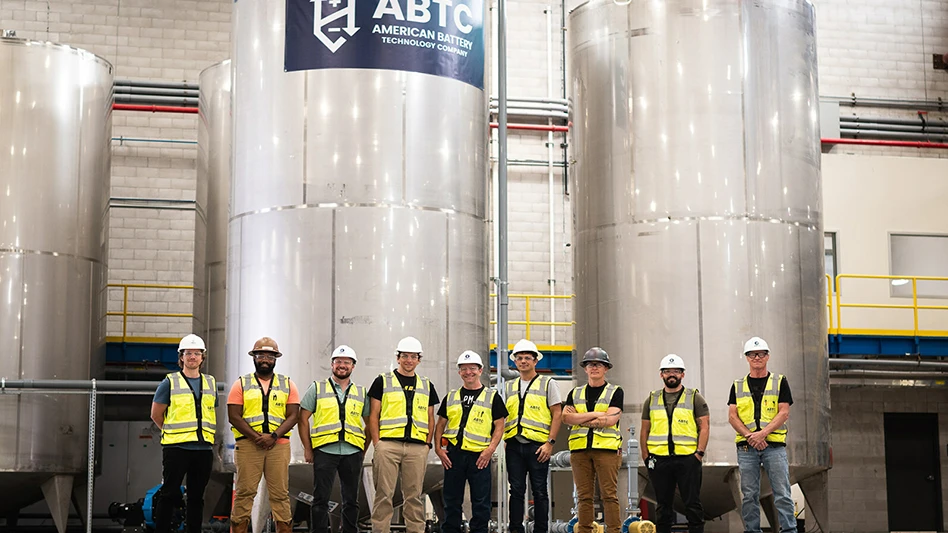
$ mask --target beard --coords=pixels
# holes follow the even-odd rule
[[[254,364],[257,374],[262,377],[267,377],[273,374],[275,363],[254,361]]]
[[[680,384],[680,378],[677,376],[668,376],[664,378],[665,386],[672,389],[677,388]]]
[[[342,380],[349,378],[352,372],[352,368],[340,368],[342,367],[333,369],[333,374],[337,379]]]

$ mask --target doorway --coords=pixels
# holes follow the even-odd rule
[[[938,435],[938,419],[936,413],[884,413],[886,485],[889,531],[939,531],[943,529],[942,519],[941,490]]]

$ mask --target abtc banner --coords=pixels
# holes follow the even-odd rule
[[[286,0],[285,71],[336,68],[356,68],[412,71],[455,79],[482,89],[484,85],[484,0]]]

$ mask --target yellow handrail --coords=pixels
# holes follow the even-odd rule
[[[824,274],[827,281],[827,295],[828,323],[828,329],[830,334],[835,333],[833,326],[833,321],[832,298],[833,290],[832,277],[828,274]]]
[[[948,281],[948,277],[889,275],[838,274],[836,278],[836,318],[837,332],[840,333],[844,331],[841,314],[842,308],[891,309],[911,309],[913,314],[913,327],[911,331],[916,337],[925,332],[931,335],[931,331],[919,329],[919,310],[948,310],[948,305],[918,305],[918,289],[917,285],[919,281]],[[911,280],[912,292],[912,304],[885,304],[863,303],[843,303],[842,298],[843,289],[842,284],[842,279],[899,280]]]
[[[128,312],[128,299],[129,289],[156,289],[179,290],[192,290],[195,288],[191,285],[173,285],[130,283],[108,283],[107,288],[123,288],[123,303],[121,311],[107,312],[105,316],[122,316],[122,343],[126,342],[127,336],[127,320],[129,316],[136,317],[157,317],[180,318],[193,318],[193,313],[166,313],[132,312]]]
[[[535,299],[547,300],[554,299],[572,299],[574,295],[559,295],[514,293],[508,295],[508,299],[523,299],[525,302],[525,320],[519,321],[507,320],[508,325],[521,325],[525,326],[525,339],[530,339],[530,330],[531,326],[572,327],[576,322],[568,321],[531,321],[530,317],[531,307],[531,301]],[[496,298],[498,294],[490,294],[490,298]],[[490,325],[496,325],[496,320],[491,320]]]

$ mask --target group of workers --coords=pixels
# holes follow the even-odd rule
[[[307,462],[313,464],[314,484],[310,531],[329,532],[329,497],[336,475],[341,487],[343,533],[358,532],[358,494],[364,454],[370,442],[374,446],[372,532],[390,533],[396,484],[401,481],[402,515],[407,533],[424,533],[426,525],[422,490],[429,451],[432,447],[444,467],[442,532],[461,533],[465,485],[470,492],[469,532],[487,533],[491,511],[491,457],[504,439],[509,489],[509,532],[524,533],[526,483],[529,474],[535,533],[547,533],[550,501],[547,486],[550,459],[561,424],[569,426],[570,463],[578,501],[576,533],[592,533],[595,519],[594,496],[597,479],[606,531],[621,532],[621,515],[617,492],[623,440],[618,422],[625,402],[622,388],[605,380],[613,364],[603,348],[590,348],[581,359],[587,382],[571,390],[564,401],[555,382],[535,370],[543,355],[532,341],[521,339],[510,354],[520,376],[505,383],[503,394],[482,384],[483,360],[477,352],[466,350],[456,360],[462,386],[440,399],[431,381],[415,372],[423,357],[422,343],[412,336],[399,340],[395,352],[397,369],[378,376],[367,390],[349,379],[359,359],[354,349],[342,344],[331,353],[331,376],[311,384],[301,398],[295,383],[274,370],[281,353],[275,340],[263,336],[249,352],[256,370],[237,379],[228,392],[227,411],[235,438],[236,488],[230,519],[233,533],[246,533],[261,475],[265,480],[277,533],[293,531],[288,490],[289,436],[297,428]],[[173,510],[181,501],[180,485],[187,475],[186,532],[201,532],[204,490],[211,472],[216,425],[217,389],[214,377],[200,372],[207,355],[203,339],[192,333],[181,340],[178,354],[181,371],[168,374],[156,391],[150,415],[163,434],[163,485],[154,498],[156,533],[170,533]],[[642,407],[641,453],[657,498],[657,532],[670,533],[674,518],[673,503],[676,485],[685,504],[689,533],[702,533],[704,518],[700,501],[701,469],[709,434],[709,409],[700,392],[684,387],[685,363],[673,353],[663,358],[659,368],[664,387],[651,392]],[[745,532],[759,533],[760,467],[766,470],[774,491],[781,533],[796,531],[785,446],[791,397],[786,377],[768,373],[769,346],[756,336],[744,345],[750,372],[733,383],[729,401],[729,422],[735,430],[743,497],[742,514]]]

